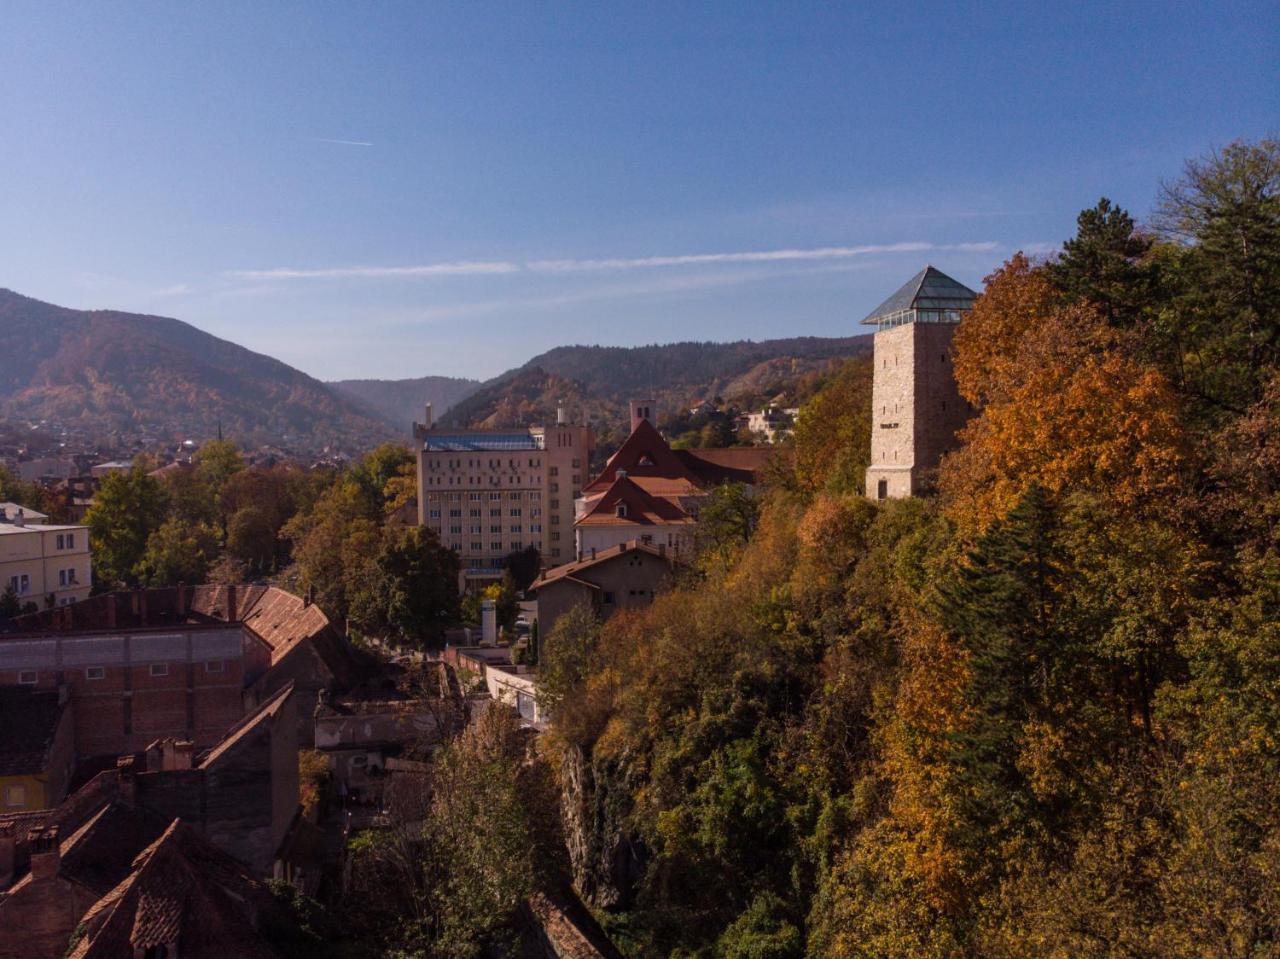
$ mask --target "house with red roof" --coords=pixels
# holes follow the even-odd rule
[[[577,559],[634,541],[668,550],[677,556],[691,551],[701,502],[718,486],[725,483],[755,485],[775,450],[765,446],[673,450],[650,420],[653,400],[636,400],[631,403],[631,434],[597,477],[584,487],[574,515]]]

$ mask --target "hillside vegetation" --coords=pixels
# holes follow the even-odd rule
[[[1263,957],[1280,953],[1280,453],[1280,143],[1236,144],[1189,167],[1165,192],[1148,231],[1105,201],[1080,215],[1078,232],[1053,264],[1034,264],[1019,254],[994,273],[954,342],[960,391],[979,408],[928,497],[877,504],[860,495],[870,429],[866,366],[849,365],[806,409],[797,434],[793,470],[767,489],[753,525],[712,526],[698,571],[643,613],[616,616],[604,627],[570,616],[546,638],[543,669],[555,678],[559,712],[546,748],[562,779],[566,831],[576,885],[628,955],[747,959],[817,957]]]
[[[397,432],[377,414],[288,365],[213,336],[176,319],[111,311],[80,311],[53,305],[0,289],[0,333],[7,347],[0,355],[0,415],[15,421],[50,421],[95,435],[143,433],[165,441],[212,437],[219,427],[246,445],[269,443],[309,452],[333,443],[352,451],[367,448]]]
[[[595,427],[605,438],[626,427],[628,402],[636,398],[654,398],[660,422],[700,400],[720,398],[752,406],[780,394],[789,395],[840,361],[869,351],[871,335],[843,338],[803,337],[755,342],[707,343],[690,342],[638,347],[568,346],[554,349],[490,381],[454,407],[444,419],[448,425],[488,427],[522,425],[553,420],[557,405],[563,403],[571,418]]]
[[[438,419],[457,403],[469,396],[482,385],[478,380],[440,376],[425,376],[417,378],[398,380],[358,379],[331,381],[327,385],[336,391],[357,401],[376,411],[379,416],[403,431],[406,436],[411,433],[413,424],[423,420],[425,403],[433,404],[433,416]]]

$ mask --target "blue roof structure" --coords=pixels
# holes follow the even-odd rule
[[[540,448],[536,438],[528,432],[510,433],[468,432],[435,434],[435,431],[429,431],[424,441],[424,449],[429,450],[467,452],[484,452],[534,450]]]
[[[861,321],[863,325],[884,325],[911,312],[930,314],[943,314],[964,312],[970,309],[977,296],[975,292],[932,266],[928,265]],[[938,319],[933,322],[946,322]]]

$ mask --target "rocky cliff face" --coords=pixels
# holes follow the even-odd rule
[[[628,829],[626,822],[630,809],[631,784],[623,763],[616,760],[603,761],[577,745],[567,748],[562,761],[562,814],[574,885],[583,901],[596,908],[612,909],[627,908],[644,873],[647,852],[640,838]]]

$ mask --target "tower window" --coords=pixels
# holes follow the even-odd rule
[[[886,479],[879,479],[877,485],[877,498],[881,500],[886,499],[888,490],[887,489],[888,484]]]

